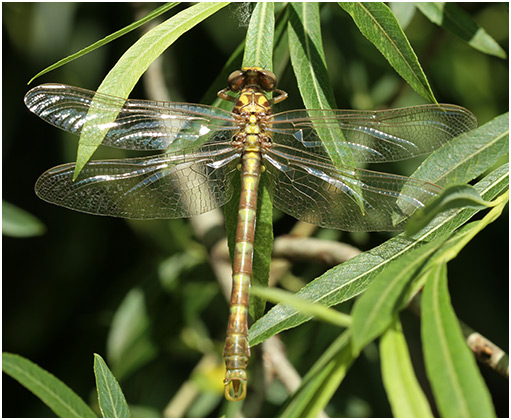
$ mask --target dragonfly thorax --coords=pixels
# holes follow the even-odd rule
[[[258,88],[251,87],[243,89],[233,109],[233,113],[235,113],[244,116],[254,115],[261,118],[271,113],[271,106],[263,91]]]

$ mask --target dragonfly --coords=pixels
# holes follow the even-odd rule
[[[136,219],[183,218],[201,214],[226,204],[234,196],[233,177],[242,177],[233,265],[230,311],[223,354],[226,368],[223,392],[227,400],[238,401],[247,397],[247,373],[250,351],[248,340],[248,311],[259,182],[265,176],[273,206],[297,219],[320,226],[347,231],[399,231],[411,215],[440,193],[441,188],[431,183],[398,175],[364,169],[364,165],[404,160],[432,152],[460,134],[477,127],[477,120],[471,112],[459,106],[447,104],[423,105],[379,111],[337,110],[295,110],[273,113],[272,106],[286,99],[287,93],[276,88],[277,80],[273,73],[258,67],[246,67],[232,73],[227,80],[227,87],[217,93],[220,98],[234,103],[232,111],[198,104],[123,99],[63,84],[44,84],[30,90],[24,98],[28,109],[50,124],[74,134],[108,128],[102,145],[131,150],[159,152],[150,156],[88,162],[74,180],[75,163],[56,166],[42,174],[35,184],[36,195],[51,203],[90,214]],[[325,135],[338,133],[340,137],[331,139],[335,145],[335,157],[325,145]],[[104,115],[118,111],[115,121],[107,122]]]

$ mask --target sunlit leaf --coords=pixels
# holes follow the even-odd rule
[[[434,217],[442,212],[458,208],[471,207],[469,208],[482,209],[491,206],[491,203],[487,202],[481,198],[479,193],[473,186],[466,184],[451,185],[444,189],[440,195],[431,202],[427,204],[425,208],[419,210],[411,217],[406,226],[406,236],[412,236],[425,227]]]
[[[289,48],[292,66],[303,102],[307,109],[333,109],[337,108],[332,89],[329,80],[322,42],[318,3],[311,2],[290,3],[288,28]],[[337,127],[324,127],[319,125],[315,127],[332,160],[340,165],[353,163],[349,156],[341,155],[335,145],[345,140],[342,131]]]
[[[162,23],[149,31],[127,50],[104,79],[97,91],[101,93],[126,99],[139,79],[153,61],[158,57],[183,34],[214,13],[228,4],[224,2],[212,3],[205,2],[195,4]],[[98,124],[95,120],[93,127],[85,122],[82,132],[78,149],[77,160],[74,177],[76,178],[83,167],[101,143],[109,128],[109,123],[114,121],[119,111],[113,109],[108,112],[102,112],[102,124]],[[97,112],[94,101],[90,108],[89,112]]]
[[[441,244],[441,240],[437,240],[423,246],[419,246],[415,249],[387,266],[371,284],[361,298],[356,301],[352,312],[353,320],[352,329],[354,350],[357,354],[371,341],[383,333],[390,325],[398,312],[407,303],[402,300],[405,289],[419,272],[427,260],[438,248]]]
[[[401,418],[434,418],[429,405],[428,401],[418,382],[414,372],[407,344],[402,329],[401,324],[398,317],[396,317],[391,327],[382,336],[380,342],[380,350],[382,377],[385,388],[392,410],[394,417]]]
[[[509,112],[499,116],[475,130],[462,134],[428,156],[413,174],[414,178],[432,182],[441,186],[469,182],[488,170],[502,158],[509,153]]]
[[[300,312],[314,317],[318,320],[324,321],[340,327],[347,327],[351,325],[351,318],[350,316],[326,307],[317,304],[313,304],[308,301],[282,289],[270,288],[264,288],[256,286],[251,289],[251,293],[274,303],[279,303],[285,305],[291,306]]]
[[[246,36],[245,47],[243,62],[243,66],[255,66],[272,71],[273,63],[273,59],[272,55],[273,49],[273,41],[275,21],[274,12],[274,4],[271,2],[257,2],[252,14]]]
[[[425,75],[415,53],[397,20],[389,8],[384,3],[378,2],[341,2],[340,5],[345,11],[349,13],[360,30],[363,35],[378,49],[391,65],[407,82],[416,92],[433,103],[437,102]]]

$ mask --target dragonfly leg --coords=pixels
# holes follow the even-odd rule
[[[274,92],[278,94],[279,95],[269,100],[270,105],[271,105],[282,102],[283,101],[288,98],[288,93],[282,90],[278,89],[274,89]]]
[[[217,94],[218,97],[224,100],[226,100],[232,102],[237,102],[237,98],[234,97],[229,95],[230,94],[226,93],[230,91],[229,87],[224,89],[220,90]]]

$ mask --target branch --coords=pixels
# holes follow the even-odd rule
[[[508,356],[503,350],[488,339],[468,326],[462,321],[458,319],[461,328],[467,344],[474,354],[479,362],[487,366],[505,378],[509,378],[509,360]],[[408,309],[420,318],[421,310],[421,294],[419,293],[413,297],[408,306]]]

